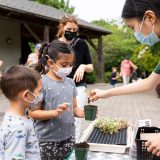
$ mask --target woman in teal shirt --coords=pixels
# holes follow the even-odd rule
[[[140,43],[151,46],[155,44],[160,42],[160,0],[126,0],[122,13],[122,17],[127,25],[129,27],[134,31],[134,35],[135,37]],[[160,62],[149,77],[141,81],[136,82],[128,85],[107,90],[94,89],[91,93],[90,101],[94,101],[100,98],[106,98],[119,95],[136,93],[145,91],[153,89],[159,82],[160,84]],[[146,143],[149,152],[151,152],[156,155],[160,157],[160,133],[157,137],[153,138]]]

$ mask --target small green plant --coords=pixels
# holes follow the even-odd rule
[[[118,132],[120,130],[128,127],[128,123],[125,121],[117,119],[108,118],[105,118],[97,120],[97,122],[96,122],[94,127],[98,128],[103,132],[107,134],[114,134]]]

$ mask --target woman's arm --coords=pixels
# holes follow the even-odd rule
[[[89,73],[93,72],[94,69],[93,64],[86,64],[88,65],[83,64],[81,65],[85,67],[84,68],[85,72]]]
[[[108,97],[121,95],[137,93],[153,89],[160,81],[160,75],[153,72],[149,77],[143,80],[138,81],[134,83],[126,85],[126,86],[117,87],[112,89],[107,90],[103,90],[95,89],[91,91],[91,95],[90,100],[93,101],[94,101],[100,98],[108,98]]]
[[[84,111],[81,109],[77,107],[77,103],[76,96],[73,101],[73,105],[74,115],[75,117],[84,118]]]
[[[132,64],[134,63],[130,61],[131,67],[134,69],[132,70],[137,70],[138,67],[134,64]]]

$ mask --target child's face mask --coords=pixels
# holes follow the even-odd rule
[[[32,101],[28,100],[24,100],[30,104],[29,107],[31,110],[35,110],[38,106],[39,103],[42,102],[42,98],[43,96],[41,92],[38,96],[35,96],[32,92],[28,91],[26,91],[30,93],[29,94],[34,97],[34,100]],[[26,94],[27,94],[27,93],[26,92]]]
[[[73,67],[69,67],[61,68],[57,65],[55,64],[58,69],[58,71],[54,71],[54,72],[58,77],[63,79],[71,73]]]

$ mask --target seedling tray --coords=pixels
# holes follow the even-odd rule
[[[94,127],[95,122],[96,124],[96,119],[92,124],[90,124],[88,128],[84,131],[82,137],[80,141],[82,142],[87,141],[90,146],[89,150],[94,151],[106,152],[117,153],[125,153],[126,149],[130,147],[132,145],[133,141],[133,131],[132,127],[129,127],[125,129],[123,129],[119,132],[115,134],[109,135],[111,134],[105,134],[99,130],[100,129]]]
[[[98,128],[94,128],[87,141],[90,143],[108,144],[119,145],[127,145],[127,129],[123,129],[118,132],[119,133],[113,134],[106,134],[99,130],[101,129]]]

